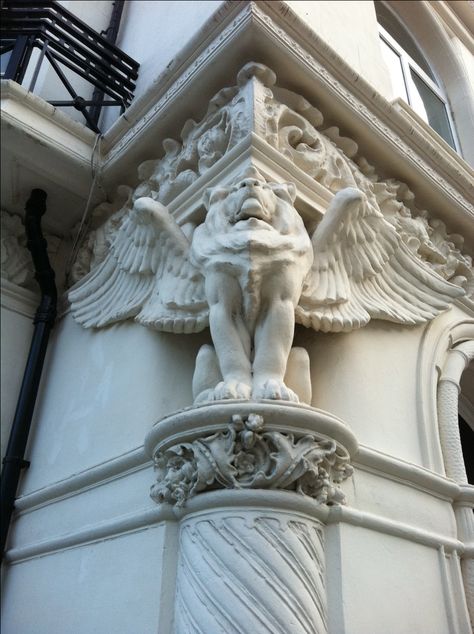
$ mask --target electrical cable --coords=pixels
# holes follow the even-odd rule
[[[70,273],[81,244],[82,239],[88,226],[88,218],[91,207],[93,197],[97,186],[102,189],[100,181],[102,166],[101,144],[103,136],[98,133],[95,140],[91,155],[91,168],[92,180],[83,214],[75,237],[72,244],[70,256],[67,262],[65,271],[66,281],[67,285]]]

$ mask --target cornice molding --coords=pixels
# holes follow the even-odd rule
[[[76,121],[57,108],[51,105],[43,99],[11,80],[1,79],[1,102],[3,125],[7,126],[16,127],[44,143],[57,146],[58,151],[85,165],[90,171],[90,156],[97,135],[84,125]],[[50,135],[50,129],[51,125],[60,130],[60,134]],[[29,116],[24,116],[26,110]]]
[[[247,45],[247,59],[253,49],[276,61],[273,66],[282,87],[289,81],[292,86],[301,78],[301,92],[324,113],[329,102],[346,134],[352,135],[372,162],[378,161],[385,171],[403,180],[403,172],[420,191],[423,197],[435,195],[444,219],[469,238],[468,229],[474,220],[474,208],[471,202],[474,197],[474,171],[407,107],[397,101],[391,103],[378,93],[315,33],[282,2],[243,3],[224,11],[220,30],[214,20],[213,40],[205,47],[196,37],[186,48],[189,62],[185,67],[182,62],[161,76],[154,86],[126,112],[127,123],[120,119],[104,136],[104,179],[112,184],[124,172],[130,173],[130,165],[126,171],[124,165],[129,156],[137,160],[138,145],[147,146],[147,138],[159,139],[169,135],[169,129],[164,129],[161,122],[170,119],[171,109],[174,122],[179,112],[188,101],[194,84],[198,82],[202,99],[210,80],[203,75],[212,62],[214,76],[224,77],[223,67],[230,62],[231,46],[235,65],[237,42],[252,41],[251,48]],[[260,54],[256,52],[253,56],[258,62]],[[221,86],[232,83],[227,79]],[[280,63],[283,54],[286,64]],[[230,72],[234,72],[234,67],[228,66]]]
[[[12,564],[102,540],[108,539],[154,526],[163,521],[174,521],[187,517],[224,509],[257,508],[263,514],[272,512],[275,508],[291,510],[292,516],[306,515],[312,518],[316,517],[327,524],[345,523],[412,541],[437,549],[444,547],[447,552],[463,553],[466,547],[464,543],[449,536],[423,529],[408,523],[398,521],[349,507],[318,507],[310,497],[296,496],[293,492],[281,491],[264,491],[244,490],[221,490],[204,493],[192,499],[182,508],[174,508],[167,504],[162,504],[153,508],[146,508],[70,532],[10,549],[6,554],[6,561]]]
[[[54,504],[84,491],[101,486],[139,470],[152,468],[152,461],[148,456],[144,447],[140,446],[126,453],[91,467],[41,488],[21,495],[15,503],[18,514],[28,513],[47,505]],[[361,469],[375,473],[380,477],[396,481],[408,486],[413,486],[425,493],[448,501],[473,502],[473,486],[461,485],[446,477],[412,463],[410,463],[365,445],[359,445],[359,449],[353,460],[356,471]]]

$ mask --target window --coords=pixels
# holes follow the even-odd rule
[[[383,3],[383,2],[375,1],[375,8],[379,25],[379,32],[383,57],[388,67],[390,75],[394,97],[400,97],[454,149],[458,150],[448,104],[446,97],[433,72],[412,36],[394,13]]]
[[[459,415],[459,428],[462,451],[468,484],[474,484],[474,457],[471,449],[474,447],[474,429]]]

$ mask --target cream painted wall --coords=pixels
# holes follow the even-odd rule
[[[41,422],[34,427],[30,442],[31,450],[29,454],[31,465],[23,480],[21,493],[31,491],[141,446],[146,434],[156,420],[173,411],[192,404],[191,384],[194,359],[203,337],[198,335],[188,336],[186,340],[167,333],[157,333],[131,322],[122,323],[99,331],[86,330],[77,325],[68,314],[57,325],[51,338],[48,357],[44,371],[48,378],[48,388],[39,394],[34,419]]]
[[[343,561],[339,587],[333,587],[331,578],[329,592],[334,598],[331,611],[331,633],[344,632],[348,634],[378,634],[384,631],[396,634],[443,634],[460,630],[451,629],[451,623],[445,607],[444,580],[440,574],[440,556],[437,551],[396,537],[368,532],[364,528],[342,525],[328,529],[329,550],[334,548],[338,550]],[[382,622],[386,629],[381,629]]]
[[[288,0],[286,4],[321,37],[351,66],[378,91],[387,99],[391,99],[391,85],[381,53],[378,37],[377,22],[373,2],[369,0],[355,3],[350,0],[321,0],[316,2],[309,0]]]
[[[19,563],[11,567],[3,587],[2,620],[2,631],[19,634],[87,634],[99,633],[134,634],[154,634],[158,632],[164,541],[164,530],[160,525],[148,529],[53,554],[49,556]]]
[[[150,2],[146,0],[137,0],[126,3],[117,45],[128,54],[140,63],[140,70],[135,97],[139,97],[179,54],[181,50],[205,23],[208,19],[222,4],[222,0],[205,0],[197,3],[192,0],[160,2]]]
[[[2,388],[1,399],[1,456],[4,456],[15,411],[17,401],[33,332],[32,317],[28,316],[21,312],[13,310],[2,305],[1,310],[1,384]]]
[[[313,406],[332,412],[346,421],[361,443],[381,451],[418,464],[422,464],[422,455],[418,437],[416,380],[418,351],[424,327],[412,329],[381,322],[372,322],[366,327],[348,334],[306,334],[307,340],[306,344],[310,350],[311,366],[313,381]]]

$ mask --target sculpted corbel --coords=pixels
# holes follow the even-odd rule
[[[391,223],[414,254],[444,278],[457,284],[462,284],[470,295],[474,290],[474,279],[471,259],[462,252],[462,237],[449,234],[441,221],[420,208],[408,186],[393,178],[381,180],[375,167],[362,156],[354,140],[342,134],[337,126],[326,127],[320,110],[300,95],[277,85],[277,78],[273,71],[262,64],[250,62],[237,74],[236,85],[221,89],[210,101],[205,115],[200,121],[188,120],[181,130],[180,139],[165,139],[163,143],[164,155],[158,159],[147,160],[138,166],[138,184],[121,208],[115,207],[115,202],[101,206],[92,222],[93,235],[89,235],[80,252],[80,261],[72,272],[72,281],[76,282],[103,259],[104,254],[124,218],[130,213],[135,201],[142,197],[149,197],[165,205],[193,184],[240,142],[252,133],[259,137],[333,194],[347,187],[357,188],[363,192],[372,207],[380,211],[386,220]],[[105,222],[107,213],[114,216],[105,223],[103,231],[98,221],[100,216]]]
[[[131,318],[148,327],[175,333],[199,332],[209,326],[213,345],[202,348],[197,360],[194,395],[196,401],[231,399],[270,399],[298,401],[298,394],[284,382],[296,323],[324,332],[346,332],[365,326],[372,318],[413,325],[432,319],[465,292],[462,288],[443,279],[410,250],[392,224],[386,221],[376,205],[360,190],[354,187],[344,188],[335,195],[323,219],[311,236],[294,205],[296,189],[292,183],[269,183],[252,167],[228,185],[213,187],[205,194],[206,218],[189,240],[164,206],[149,196],[137,198],[117,231],[106,258],[69,292],[73,316],[85,327],[100,327]],[[296,351],[299,363],[305,364],[304,352]]]

